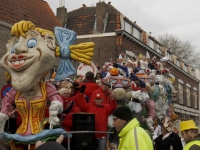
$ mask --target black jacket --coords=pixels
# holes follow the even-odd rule
[[[163,135],[161,135],[154,140],[155,144],[155,149],[158,150],[170,150],[170,147],[173,147],[173,150],[183,150],[183,149],[180,137],[176,133],[172,132],[168,137],[163,140],[162,141]]]

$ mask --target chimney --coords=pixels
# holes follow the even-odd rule
[[[84,4],[82,6],[84,7],[88,7]]]
[[[106,3],[104,2],[99,2],[98,4],[97,2],[96,9],[96,29],[95,33],[103,33],[104,25],[104,20],[106,16]]]
[[[67,22],[67,9],[63,6],[58,8],[57,9],[56,16],[62,25],[63,28]]]
[[[108,5],[111,5],[111,2],[109,0]]]

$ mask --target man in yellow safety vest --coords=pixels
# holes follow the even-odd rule
[[[192,120],[188,120],[186,121],[182,121],[180,124],[180,128],[181,134],[187,144],[186,145],[183,150],[200,150],[200,134],[198,130],[198,127],[196,126],[194,121]]]

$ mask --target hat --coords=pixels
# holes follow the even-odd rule
[[[98,93],[94,95],[94,99],[103,99],[103,95],[99,93]]]
[[[192,120],[186,120],[188,121],[184,121],[180,122],[180,130],[181,132],[185,130],[192,129],[198,129],[198,127],[196,126],[194,121]]]
[[[36,150],[45,150],[43,149],[50,150],[66,150],[62,145],[55,141],[50,141],[46,142],[35,149]]]
[[[147,50],[146,54],[146,58],[150,58],[150,56]]]
[[[102,81],[102,83],[110,87],[111,89],[111,83],[106,81]]]
[[[132,64],[134,64],[134,62],[130,60],[127,61],[130,62]]]
[[[90,71],[86,73],[85,76],[86,79],[94,79],[94,73]]]
[[[133,119],[133,115],[130,108],[126,106],[122,106],[118,107],[118,108],[114,110],[113,115],[114,116],[123,120],[126,120],[127,122]]]
[[[108,69],[112,69],[113,67],[114,66],[109,66]]]
[[[161,62],[165,62],[169,60],[167,56],[160,59]]]

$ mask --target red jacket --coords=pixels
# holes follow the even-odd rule
[[[112,114],[112,113],[117,107],[116,101],[115,100],[111,100],[110,104],[103,104],[100,106],[96,106],[96,104],[94,103],[87,103],[84,99],[83,101],[84,95],[82,94],[80,94],[80,98],[77,102],[77,105],[81,107],[84,112],[89,113],[93,113],[95,116],[95,131],[102,131],[107,132],[108,116]],[[96,134],[95,137],[98,138],[106,137],[106,134]]]
[[[103,95],[103,103],[106,104],[110,104],[110,94],[107,90],[107,92],[104,92],[102,89],[102,87],[99,87],[98,89],[93,92],[90,98],[89,103],[94,103],[94,97],[97,96],[95,95],[99,93],[99,94]]]
[[[63,103],[64,107],[65,108],[67,101],[67,100],[71,101],[75,101],[74,102],[77,108],[78,107],[80,110],[81,111],[82,111],[80,107],[78,106],[77,106],[77,102],[79,98],[79,96],[80,90],[75,93],[74,94],[74,95],[68,98],[63,99]],[[86,99],[85,100],[86,102]]]
[[[62,123],[62,127],[65,129],[63,130],[70,131],[72,130],[72,114],[75,113],[81,112],[79,108],[77,107],[76,107],[75,103],[69,112],[65,114],[63,113],[62,117],[61,115]]]
[[[85,84],[86,86],[86,90],[85,88],[84,94],[90,98],[93,92],[99,88],[99,85],[95,82],[94,82],[91,80],[88,79],[86,80],[82,83],[81,83],[80,87],[81,86]]]

